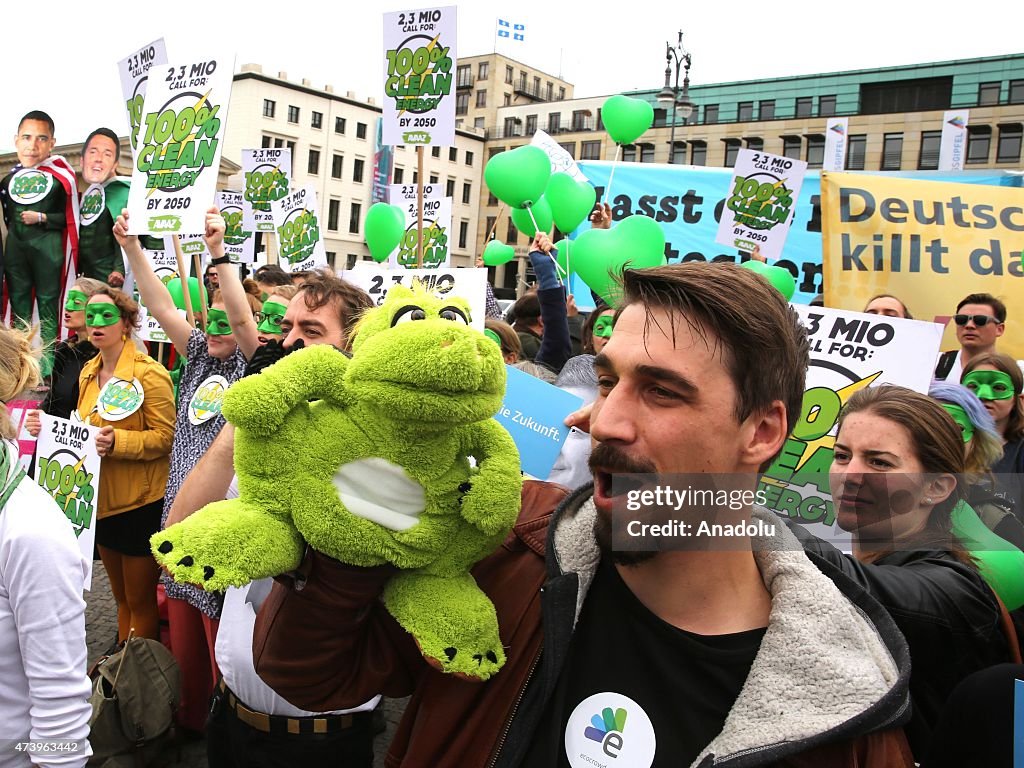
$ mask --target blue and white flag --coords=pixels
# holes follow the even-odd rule
[[[497,18],[497,36],[500,38],[505,38],[520,42],[525,42],[525,24],[515,23],[505,19]]]

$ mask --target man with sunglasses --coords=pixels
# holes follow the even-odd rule
[[[962,371],[972,359],[981,355],[995,353],[997,340],[1005,332],[1006,308],[1004,303],[992,295],[985,293],[975,293],[967,296],[958,303],[953,320],[960,349],[941,353],[934,374],[934,379],[959,382]]]

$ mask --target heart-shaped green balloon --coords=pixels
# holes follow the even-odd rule
[[[487,243],[484,249],[483,256],[483,261],[486,266],[497,266],[511,261],[515,256],[515,251],[514,247],[493,239]]]
[[[199,279],[195,277],[189,277],[188,282],[190,297],[193,310],[198,314],[201,310],[201,306],[207,299],[205,287],[201,286]],[[176,307],[181,310],[185,310],[186,306],[184,300],[182,285],[180,278],[175,278],[166,283],[168,290]]]
[[[511,209],[511,217],[517,229],[531,238],[535,235],[538,227],[541,232],[547,233],[552,228],[552,210],[544,194],[529,209],[523,208]],[[533,226],[536,220],[537,227]]]
[[[760,275],[782,294],[786,301],[790,300],[794,294],[796,285],[795,280],[790,272],[783,267],[768,265],[755,259],[742,263],[741,266]]]
[[[566,173],[558,172],[551,175],[544,196],[549,203],[555,224],[562,233],[571,233],[585,220],[594,207],[596,200],[596,191],[592,185],[587,182],[578,182]]]
[[[590,229],[580,234],[572,243],[570,264],[572,268],[594,292],[612,306],[616,304],[621,292],[616,280],[626,266],[630,268],[644,268],[662,265],[666,262],[664,253],[666,238],[661,226],[652,218],[640,215],[633,215],[619,222],[610,229]]]
[[[387,260],[392,252],[397,248],[405,232],[405,212],[401,207],[380,202],[371,206],[367,212],[364,223],[364,231],[365,239],[373,259],[379,263]]]
[[[551,174],[551,164],[547,154],[541,148],[531,145],[525,145],[515,149],[503,151],[491,158],[487,163],[484,170],[484,176],[487,186],[496,197],[512,208],[521,208],[538,200],[544,192]]]
[[[571,246],[569,239],[562,239],[553,244],[557,252],[555,260],[561,270],[559,274],[563,281],[567,279],[570,274],[570,269],[575,273],[575,265],[570,258],[570,248],[575,248],[575,240]],[[575,257],[575,251],[571,251],[571,255],[574,260]]]
[[[615,95],[604,101],[601,112],[601,119],[608,133],[617,144],[631,144],[653,125],[654,117],[654,110],[650,103],[641,99],[628,97],[623,95]]]

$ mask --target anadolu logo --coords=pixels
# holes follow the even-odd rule
[[[623,745],[623,735],[628,711],[621,707],[613,712],[610,707],[605,707],[600,714],[596,714],[591,717],[591,724],[586,727],[584,733],[585,737],[601,744],[604,752],[611,757],[617,757]]]
[[[948,121],[947,120],[948,124],[956,128],[961,129],[965,128],[966,122],[962,116],[955,116]]]
[[[105,192],[104,187],[100,184],[94,184],[88,188],[83,196],[80,207],[81,225],[88,226],[100,216],[105,207]]]
[[[627,696],[614,692],[602,692],[584,699],[573,709],[566,726],[564,740],[566,756],[572,768],[608,768],[612,766],[627,766],[631,768],[651,768],[656,750],[656,736],[650,719],[640,705]],[[626,734],[627,718],[629,723],[628,738]]]
[[[30,205],[44,198],[52,188],[53,182],[53,176],[34,168],[27,168],[19,171],[12,177],[9,187],[9,193],[13,201],[20,205]]]

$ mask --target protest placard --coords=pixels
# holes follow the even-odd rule
[[[123,97],[126,105],[130,130],[130,142],[134,159],[137,146],[139,126],[141,125],[149,71],[152,67],[166,64],[167,60],[164,40],[161,38],[140,49],[118,63]]]
[[[214,200],[233,76],[233,58],[206,57],[175,65],[164,65],[151,69],[139,133],[128,203],[130,232],[158,235],[200,231],[204,230],[206,210]]]
[[[275,229],[270,204],[285,197],[289,193],[292,161],[290,149],[285,148],[242,149],[242,165],[245,182],[244,199],[247,206],[251,208],[256,231],[273,233]]]
[[[10,401],[6,404],[8,416],[16,432],[19,452],[19,465],[27,471],[35,451],[36,439],[24,427],[25,417],[29,411],[38,409],[41,401],[37,399],[19,399]]]
[[[519,451],[522,470],[533,477],[544,480],[549,476],[570,430],[563,422],[566,416],[580,408],[584,402],[581,398],[511,366],[506,366],[507,374],[506,388],[502,406],[494,418],[511,434]]]
[[[164,238],[164,249],[151,249],[143,248],[143,253],[157,276],[165,285],[178,277],[176,258],[175,252],[168,238]],[[140,320],[139,338],[153,342],[166,342],[170,340],[158,322],[148,311],[137,292],[134,297],[139,304]],[[180,313],[184,318],[185,314],[181,309]]]
[[[456,6],[449,6],[384,14],[384,62],[383,143],[387,145],[452,146],[455,138],[455,106]]]
[[[410,287],[417,281],[441,297],[452,295],[459,296],[469,303],[471,312],[470,325],[483,332],[486,313],[486,292],[487,270],[483,268],[433,269],[408,269],[388,270],[369,262],[357,262],[355,268],[344,273],[345,280],[367,291],[376,306],[382,304],[391,286],[400,284]]]
[[[575,181],[582,182],[590,181],[589,180],[570,153],[566,150],[544,131],[538,129],[531,140],[531,144],[537,146],[546,152],[551,162],[551,173],[564,172],[571,176]]]
[[[927,393],[941,335],[941,326],[934,323],[816,307],[796,306],[808,333],[810,344],[810,360],[801,415],[786,441],[780,455],[764,474],[759,489],[764,491],[770,509],[811,527],[812,532],[840,546],[848,547],[849,535],[835,527],[835,516],[829,483],[837,421],[841,408],[854,393],[868,386],[894,384]]]
[[[95,440],[100,428],[43,413],[41,417],[41,429],[37,440],[35,478],[37,484],[53,497],[68,519],[78,540],[81,551],[89,565],[85,583],[85,589],[91,589],[91,580],[101,459],[96,449]]]
[[[750,251],[759,246],[761,254],[771,261],[780,256],[793,219],[793,213],[807,167],[807,163],[799,160],[741,148],[738,154],[715,241],[740,250]]]
[[[327,263],[326,254],[319,224],[318,203],[315,188],[311,185],[306,185],[271,203],[275,226],[279,244],[279,264],[287,273],[312,270]]]
[[[217,194],[217,203],[221,214],[225,220],[224,249],[233,264],[253,263],[255,259],[255,225],[253,208],[245,205],[243,192],[221,190]]]
[[[423,185],[423,218],[422,223],[423,255],[422,268],[442,268],[450,265],[450,252],[449,248],[452,198],[442,196],[441,185]],[[391,204],[403,207],[407,224],[406,231],[396,250],[391,256],[388,263],[390,268],[418,268],[418,252],[419,230],[417,185],[389,185],[389,199]]]

